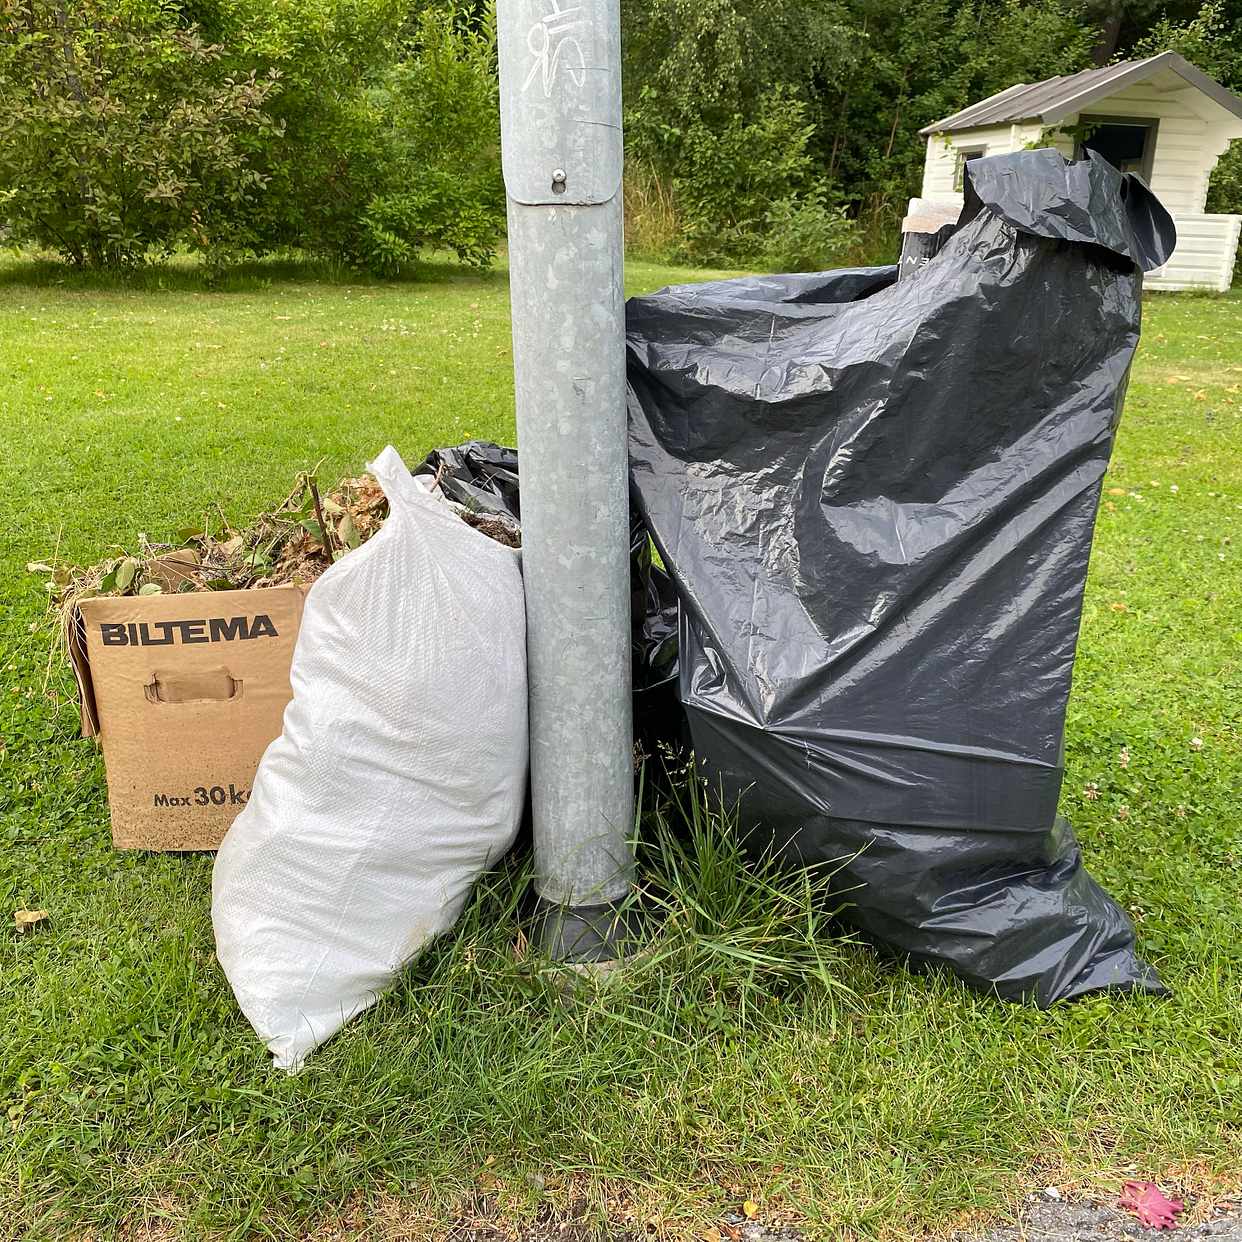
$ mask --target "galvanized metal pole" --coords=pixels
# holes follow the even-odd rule
[[[503,167],[506,185],[529,659],[532,787],[536,892],[552,916],[543,923],[545,944],[557,957],[602,959],[617,956],[619,928],[612,914],[632,884],[633,781],[624,330],[619,0],[498,0]]]

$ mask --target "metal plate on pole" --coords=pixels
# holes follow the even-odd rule
[[[622,172],[621,96],[619,23],[607,19],[607,7],[591,0],[506,0],[498,6],[498,38],[513,71],[501,74],[502,163],[507,195],[516,202],[529,205],[588,205],[606,203],[620,191]]]

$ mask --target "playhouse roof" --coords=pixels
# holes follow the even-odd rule
[[[1166,51],[1143,60],[1125,62],[1053,78],[1034,84],[1018,84],[921,129],[921,135],[1032,120],[1053,124],[1126,87],[1148,79],[1167,69],[1236,117],[1242,118],[1242,99],[1217,83],[1176,52]]]

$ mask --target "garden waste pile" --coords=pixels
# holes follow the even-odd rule
[[[50,575],[53,596],[68,623],[78,602],[101,596],[152,595],[169,591],[238,590],[286,585],[309,588],[330,565],[377,533],[389,512],[389,500],[371,475],[346,478],[321,495],[315,472],[302,473],[284,501],[238,530],[220,512],[216,523],[208,516],[200,525],[181,528],[176,542],[152,542],[142,535],[134,552],[123,552],[85,568],[33,563],[31,569]],[[450,509],[468,524],[509,547],[520,547],[520,529],[517,523],[445,497]],[[429,475],[431,491],[441,483],[434,473]]]
[[[1139,333],[1142,273],[1166,261],[1175,241],[1170,217],[1143,184],[1095,157],[1075,163],[1048,149],[969,162],[963,214],[932,257],[901,276],[893,266],[682,285],[631,301],[627,318],[631,480],[632,657],[636,724],[648,754],[690,745],[697,775],[754,850],[797,865],[835,861],[846,917],[878,946],[916,967],[943,967],[986,993],[1042,1006],[1094,992],[1163,990],[1137,952],[1131,920],[1088,874],[1070,825],[1058,815],[1065,719],[1096,509]],[[412,475],[390,446],[369,469],[324,494],[305,476],[285,503],[240,532],[224,523],[57,580],[86,705],[94,676],[116,828],[118,797],[149,778],[169,729],[193,727],[196,765],[215,763],[250,711],[267,731],[245,778],[202,773],[133,812],[199,819],[199,848],[219,847],[212,896],[219,957],[247,1017],[282,1067],[296,1071],[313,1048],[373,1001],[429,939],[451,927],[477,875],[511,848],[524,804],[528,752],[518,453],[473,441],[433,452]],[[106,717],[119,703],[150,732],[113,771],[119,734]]]

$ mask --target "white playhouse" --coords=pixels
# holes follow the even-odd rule
[[[922,198],[942,202],[961,197],[963,166],[968,159],[1052,145],[1068,157],[1081,157],[1084,146],[1101,154],[1122,171],[1140,174],[1175,218],[1179,242],[1167,264],[1146,276],[1147,288],[1227,290],[1232,277],[1242,216],[1204,213],[1210,173],[1231,140],[1242,138],[1242,101],[1174,52],[1165,52],[1144,60],[1117,64],[1032,84],[1018,84],[920,130],[927,142]]]

